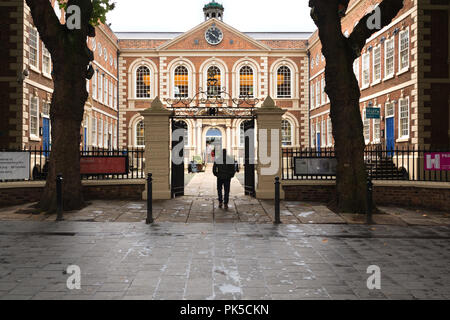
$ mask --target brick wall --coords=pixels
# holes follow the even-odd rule
[[[133,184],[119,184],[97,185],[92,185],[92,184],[83,186],[83,193],[86,200],[114,200],[118,199],[123,200],[142,200],[142,194],[145,189],[145,183],[135,183]],[[23,186],[25,187],[0,188],[0,208],[10,206],[31,203],[39,201],[42,192],[44,187],[44,182],[39,185],[30,187]]]
[[[420,183],[402,183],[402,185],[393,183],[382,183],[374,182],[374,200],[377,205],[392,205],[402,207],[409,207],[431,209],[450,212],[450,185],[433,183],[428,184]],[[331,201],[335,191],[335,185],[332,183],[319,183],[309,183],[300,185],[283,185],[286,200],[321,202],[327,203]]]

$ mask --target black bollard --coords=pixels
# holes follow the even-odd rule
[[[370,177],[368,177],[367,184],[367,224],[373,224],[372,216],[373,206],[373,185],[372,181]]]
[[[280,179],[281,178],[277,177],[275,179],[275,219],[274,223],[277,224],[281,224],[280,213]]]
[[[154,222],[152,214],[152,174],[150,173],[148,174],[147,183],[147,215],[146,224],[151,224]]]
[[[57,213],[57,217],[56,221],[62,221],[63,219],[63,203],[62,186],[63,178],[61,174],[58,174],[56,180],[56,197]]]

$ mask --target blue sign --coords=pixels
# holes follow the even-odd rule
[[[367,107],[366,110],[366,119],[380,119],[381,117],[380,112],[380,108],[375,108]]]

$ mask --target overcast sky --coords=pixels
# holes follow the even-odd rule
[[[116,8],[108,16],[108,21],[114,31],[167,31],[186,32],[204,21],[202,8],[210,0],[116,0]],[[225,6],[224,22],[241,31],[247,32],[252,31],[315,31],[315,26],[309,15],[308,0],[215,0]]]

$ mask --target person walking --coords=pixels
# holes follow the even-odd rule
[[[213,167],[213,173],[217,178],[217,187],[219,204],[219,208],[225,207],[225,209],[228,209],[229,197],[230,190],[231,180],[234,176],[236,172],[235,164],[234,159],[228,156],[226,149],[223,149],[222,156],[215,159]],[[224,195],[222,194],[224,190]]]

